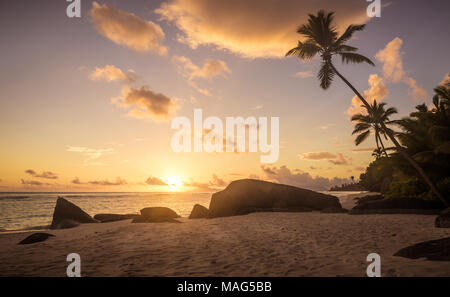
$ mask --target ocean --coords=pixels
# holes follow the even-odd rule
[[[51,223],[54,208],[58,196],[62,196],[75,204],[92,216],[101,213],[116,213],[120,214],[137,213],[144,207],[159,206],[169,207],[178,213],[181,217],[188,217],[194,205],[198,204],[208,207],[212,193],[119,193],[97,193],[0,193],[0,232],[12,232],[47,229]],[[361,192],[333,192],[323,191],[321,192],[337,196],[343,202],[354,194]]]

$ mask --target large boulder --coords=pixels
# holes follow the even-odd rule
[[[96,214],[93,218],[103,223],[110,222],[119,221],[123,220],[132,219],[140,215],[136,214]]]
[[[54,211],[53,215],[53,219],[50,228],[52,229],[56,229],[71,228],[77,226],[82,223],[97,223],[98,221],[94,219],[80,208],[74,204],[68,201],[62,197],[58,197]]]
[[[337,197],[291,186],[258,180],[250,179],[244,179],[231,182],[223,191],[213,193],[209,207],[210,217],[220,217],[246,214],[258,211],[281,211],[292,212],[318,210],[322,210],[328,208],[333,208],[337,209],[342,208]]]
[[[384,199],[384,196],[379,194],[374,194],[376,195],[368,195],[361,197],[355,198],[356,204],[362,204],[368,202],[377,200],[381,200]]]
[[[189,217],[189,219],[193,219],[206,218],[209,216],[209,209],[199,204],[195,204],[193,208]]]
[[[164,222],[179,222],[174,218],[179,218],[180,216],[174,211],[169,208],[165,207],[149,207],[140,210],[141,215],[134,217],[132,223],[141,223]]]
[[[364,203],[360,203],[350,210],[349,214],[438,214],[444,207],[441,201],[433,200],[425,200],[417,198],[390,198],[378,200],[368,201]]]
[[[441,214],[436,218],[435,222],[435,226],[441,228],[450,228],[450,208],[448,208],[441,212]]]

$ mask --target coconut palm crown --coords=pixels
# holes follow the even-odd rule
[[[366,108],[366,113],[359,113],[352,116],[351,120],[356,122],[354,130],[352,133],[352,135],[358,134],[354,141],[357,146],[367,139],[370,134],[371,129],[374,133],[377,149],[380,149],[379,145],[381,144],[382,150],[386,156],[388,156],[381,137],[382,135],[387,140],[386,132],[380,127],[380,122],[383,122],[387,126],[393,123],[389,118],[392,115],[398,112],[396,108],[390,107],[385,110],[386,103],[380,103],[379,105],[375,99],[374,102],[370,105],[372,109],[368,110],[365,105],[360,106],[363,108]]]
[[[307,38],[303,42],[298,40],[298,45],[287,52],[285,56],[296,56],[304,60],[310,60],[319,54],[322,58],[322,62],[318,77],[320,81],[320,85],[324,90],[330,86],[336,71],[332,62],[333,55],[339,55],[344,63],[361,63],[365,62],[373,66],[375,65],[370,59],[360,54],[356,53],[357,48],[346,44],[351,38],[356,31],[361,31],[365,28],[365,24],[359,25],[352,25],[348,26],[344,33],[338,37],[338,34],[333,24],[334,12],[325,13],[325,11],[320,10],[317,15],[309,14],[308,23],[302,25],[298,27],[297,32]]]

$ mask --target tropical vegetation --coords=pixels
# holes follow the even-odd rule
[[[366,63],[373,66],[374,64],[370,59],[358,53],[358,49],[347,44],[355,32],[364,30],[365,25],[349,25],[343,34],[339,36],[333,22],[334,16],[333,12],[327,13],[321,9],[316,15],[310,14],[307,23],[298,27],[297,32],[303,36],[306,40],[298,41],[298,45],[287,52],[285,56],[296,56],[301,59],[306,60],[310,60],[319,54],[321,61],[321,66],[317,76],[323,89],[327,89],[331,84],[336,74],[355,94],[363,104],[369,113],[373,112],[372,107],[368,102],[356,89],[335,67],[332,60],[333,56],[339,56],[343,63]],[[399,163],[410,169],[415,170],[414,176],[420,176],[421,182],[428,186],[433,196],[439,198],[446,206],[450,206],[448,202],[440,192],[437,186],[435,185],[436,179],[429,176],[430,171],[425,171],[422,165],[428,167],[427,163],[420,162],[421,155],[416,156],[416,154],[424,151],[415,151],[408,147],[409,141],[415,142],[414,136],[405,130],[402,134],[397,134],[387,126],[388,123],[379,118],[376,122],[380,130],[395,146],[395,156],[380,158],[377,160],[388,159],[397,159],[399,155],[404,159]],[[434,157],[445,152],[447,148],[447,144],[446,139],[443,135],[445,128],[436,123],[431,137],[435,137],[432,147],[426,145],[427,151],[423,155]],[[436,109],[445,109],[448,105],[445,100],[448,93],[448,89],[439,88],[436,94],[438,103]],[[421,119],[415,118],[421,121],[429,115],[420,115]],[[446,114],[447,110],[442,113]],[[397,140],[396,136],[401,140]]]

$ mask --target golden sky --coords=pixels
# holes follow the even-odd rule
[[[367,28],[348,42],[374,61],[377,66],[335,64],[341,71],[369,100],[383,101],[399,109],[399,117],[407,115],[417,103],[429,102],[434,87],[442,81],[450,69],[448,59],[449,42],[444,28],[448,28],[449,21],[439,0],[427,2],[399,0],[384,3],[381,18],[370,19],[366,14],[367,1],[244,0],[82,1],[81,18],[68,18],[65,13],[68,4],[63,1],[19,1],[1,2],[0,9],[0,35],[2,39],[0,86],[0,164],[0,191],[213,191],[224,187],[232,180],[251,177],[286,183],[307,188],[325,190],[334,185],[349,181],[350,176],[359,177],[371,160],[375,142],[371,139],[357,147],[353,144],[351,115],[361,110],[358,100],[342,82],[336,79],[328,91],[320,89],[316,76],[320,61],[302,62],[295,58],[284,58],[285,51],[295,46],[299,37],[296,27],[306,21],[308,13],[315,13],[321,8],[335,12],[338,31],[353,23],[367,23]],[[201,108],[205,117],[213,116],[224,120],[228,117],[280,117],[280,157],[274,164],[261,164],[260,153],[239,153],[173,152],[170,141],[176,131],[171,128],[171,120],[180,116],[192,119],[195,108]]]

